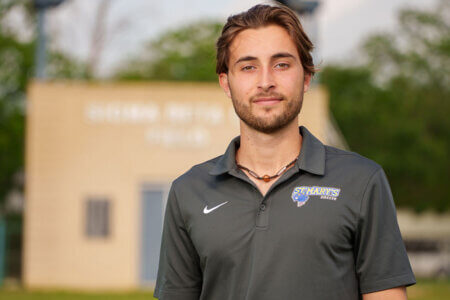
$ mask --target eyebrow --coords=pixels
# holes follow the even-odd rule
[[[279,58],[291,58],[295,59],[294,55],[291,54],[286,52],[282,52],[280,53],[275,54],[270,58],[274,59]]]
[[[235,65],[241,62],[246,61],[250,61],[257,60],[257,58],[253,56],[245,56],[240,58],[235,62],[234,66]]]
[[[279,52],[281,53],[277,53],[271,56],[271,59],[284,58],[291,58],[295,59],[295,58],[292,54],[285,52]],[[257,60],[257,58],[253,56],[245,56],[240,58],[235,62],[234,66],[235,65],[244,61],[252,61]]]

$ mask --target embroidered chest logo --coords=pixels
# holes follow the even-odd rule
[[[294,188],[291,196],[294,202],[297,202],[297,206],[300,207],[306,204],[310,196],[320,196],[321,199],[336,200],[340,193],[340,189],[338,188],[327,187],[311,186],[302,186]]]
[[[224,202],[216,206],[209,209],[207,208],[209,207],[205,206],[203,212],[204,214],[208,214],[218,208],[226,204],[227,203],[229,202],[227,201],[225,202]]]

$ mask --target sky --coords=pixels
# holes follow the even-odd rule
[[[187,23],[202,19],[211,19],[225,22],[228,16],[245,10],[258,3],[268,3],[272,1],[242,0],[175,0],[167,1],[145,0],[111,0],[110,9],[107,16],[105,45],[99,66],[100,74],[107,75],[123,60],[138,52],[143,46],[145,42],[155,38],[164,31],[182,26]],[[317,60],[323,65],[336,62],[351,61],[358,52],[358,47],[364,38],[371,33],[394,29],[396,24],[396,15],[401,7],[430,7],[437,0],[322,0],[317,14],[318,22]],[[88,56],[93,26],[97,7],[101,0],[69,0],[51,11],[47,17],[49,35],[53,37],[54,47],[58,47],[83,60]]]

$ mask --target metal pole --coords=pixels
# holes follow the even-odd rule
[[[45,8],[38,8],[38,14],[37,33],[38,33],[36,49],[36,57],[35,55],[36,63],[36,67],[35,74],[36,78],[42,79],[46,79],[46,59],[47,61],[46,52],[46,44],[45,21]]]

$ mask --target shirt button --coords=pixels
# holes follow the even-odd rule
[[[265,211],[266,207],[266,205],[265,204],[261,204],[260,206],[260,210],[263,211]]]

